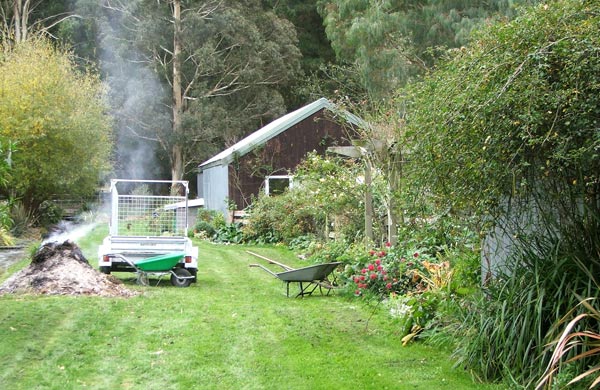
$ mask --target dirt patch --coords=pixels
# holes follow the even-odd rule
[[[13,275],[0,286],[0,294],[13,293],[31,293],[53,295],[88,295],[112,297],[129,297],[138,294],[125,288],[118,279],[101,273],[92,267],[82,253],[79,247],[71,241],[66,241],[60,244],[54,242],[43,245],[34,256],[30,265]]]

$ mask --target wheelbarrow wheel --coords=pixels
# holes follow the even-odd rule
[[[175,268],[172,273],[170,280],[172,285],[176,287],[189,287],[192,281],[191,274],[187,269],[183,268]]]

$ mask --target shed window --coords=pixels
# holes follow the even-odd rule
[[[286,175],[278,175],[274,176],[267,176],[265,179],[265,193],[268,195],[276,195],[281,194],[288,188],[292,188],[293,184],[293,177]]]

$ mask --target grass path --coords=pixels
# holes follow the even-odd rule
[[[327,389],[496,389],[500,387],[473,383],[467,373],[453,368],[447,352],[419,344],[403,348],[389,318],[382,313],[374,313],[358,301],[337,296],[314,296],[303,299],[287,298],[283,284],[262,270],[247,266],[259,260],[245,253],[243,246],[219,246],[201,243],[201,267],[198,283],[186,289],[175,288],[165,281],[157,287],[139,287],[132,284],[131,274],[124,274],[125,282],[144,293],[128,300],[87,297],[60,297],[8,296],[0,297],[0,384],[7,389]],[[296,266],[295,257],[281,248],[255,248],[251,250]]]

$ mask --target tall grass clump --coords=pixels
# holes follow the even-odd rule
[[[512,226],[510,230],[514,238],[510,255],[503,266],[497,268],[494,276],[478,295],[463,306],[461,324],[458,329],[458,347],[455,353],[459,363],[470,368],[475,375],[486,381],[508,380],[525,388],[531,388],[542,377],[551,357],[552,349],[548,347],[561,330],[558,326],[568,313],[578,314],[577,308],[582,297],[600,297],[599,286],[595,278],[600,268],[600,222],[597,211],[588,207],[575,196],[569,199],[569,194],[563,191],[561,201],[538,192],[530,204],[546,204],[554,207],[537,208],[535,227],[528,226],[529,234]],[[600,360],[597,356],[589,356],[569,364],[569,370],[575,374],[585,371],[590,364],[597,364]],[[577,328],[598,331],[599,323],[590,320],[578,322]]]

